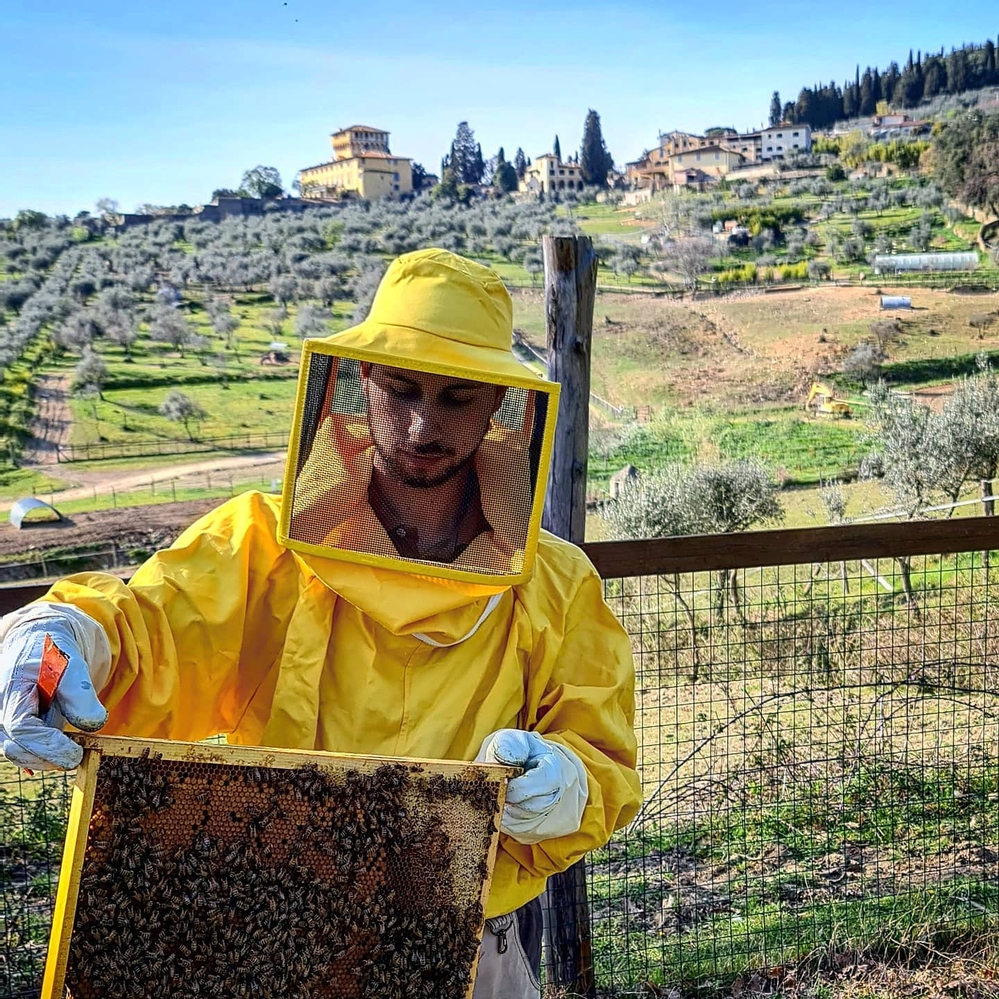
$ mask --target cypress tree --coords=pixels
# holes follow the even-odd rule
[[[504,192],[509,193],[516,190],[518,185],[518,176],[516,170],[512,164],[506,162],[504,149],[500,147],[496,159],[492,182],[494,187]]]
[[[848,119],[856,117],[859,112],[859,88],[852,83],[845,86],[843,92],[842,110],[843,116]]]
[[[946,71],[939,57],[933,56],[927,58],[924,67],[924,81],[923,94],[926,99],[931,98],[946,90]]]
[[[558,135],[556,133],[553,148],[553,152],[556,158],[561,162],[562,158],[561,153],[561,149]]]
[[[528,163],[522,148],[518,147],[514,160],[514,166],[519,180],[523,180],[525,175]]]
[[[859,114],[862,116],[871,116],[875,113],[877,100],[876,93],[877,89],[874,83],[874,79],[870,66],[865,71],[861,80],[859,91]]]
[[[769,125],[773,127],[779,126],[782,120],[783,108],[778,90],[773,92],[771,101],[769,115]]]
[[[474,133],[466,121],[459,123],[455,138],[452,143],[447,165],[453,172],[458,182],[466,184],[474,184],[480,182],[484,168],[481,156],[481,149],[475,142]]]
[[[603,188],[607,186],[607,174],[613,165],[613,158],[609,153],[603,139],[599,115],[594,109],[589,109],[585,120],[582,144],[581,165],[584,179],[587,183]]]

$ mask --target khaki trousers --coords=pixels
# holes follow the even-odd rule
[[[536,899],[512,913],[486,920],[480,952],[473,994],[473,999],[540,999],[539,979],[541,958],[542,914],[540,899]]]

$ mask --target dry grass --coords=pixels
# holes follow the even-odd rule
[[[595,308],[593,367],[593,390],[618,405],[700,406],[725,411],[768,403],[800,402],[812,378],[838,371],[846,354],[869,334],[871,323],[883,317],[874,288],[806,288],[796,292],[679,302],[649,297],[608,294],[599,296]],[[914,310],[901,315],[904,333],[890,351],[890,361],[951,357],[999,347],[997,339],[980,340],[968,323],[971,316],[999,307],[998,295],[957,295],[942,291],[913,289],[903,292],[912,295]],[[515,323],[540,343],[544,341],[543,298],[539,292],[522,292],[515,296]]]

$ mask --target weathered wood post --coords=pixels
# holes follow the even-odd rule
[[[589,237],[562,237],[544,236],[543,241],[547,346],[547,376],[562,386],[549,482],[542,523],[547,530],[577,544],[585,540],[586,493],[588,446],[590,360],[597,262]]]
[[[548,531],[577,544],[585,539],[589,407],[590,361],[597,264],[590,238],[544,236],[543,243],[548,378],[561,384],[558,421],[542,524]],[[544,902],[546,975],[549,984],[563,987],[573,994],[590,997],[595,994],[585,863],[581,860],[567,871],[550,878]]]

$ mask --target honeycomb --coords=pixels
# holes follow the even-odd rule
[[[456,999],[468,995],[483,922],[482,904],[503,784],[471,766],[446,775],[417,763],[388,763],[361,769],[309,765],[294,769],[155,758],[146,748],[144,756],[101,756],[66,963],[66,992],[73,999],[190,999],[197,996],[340,999]]]

